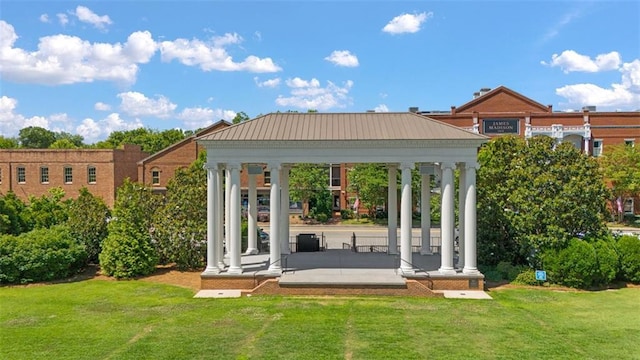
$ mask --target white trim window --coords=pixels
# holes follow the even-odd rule
[[[602,155],[603,149],[603,140],[601,139],[594,139],[593,144],[593,154],[592,152],[593,157],[599,157]]]

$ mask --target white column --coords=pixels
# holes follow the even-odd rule
[[[229,244],[230,264],[228,271],[229,274],[242,274],[241,255],[241,213],[240,174],[240,164],[228,164],[227,168],[230,175],[230,207],[229,211],[230,219],[230,236],[228,240]]]
[[[387,210],[388,220],[388,254],[397,254],[397,166],[394,164],[388,164],[388,206]]]
[[[404,274],[415,274],[412,263],[412,190],[411,186],[412,174],[411,174],[414,164],[408,163],[403,163],[401,166],[401,177],[402,181],[401,196],[401,252],[400,271]]]
[[[430,213],[431,191],[431,175],[423,173],[421,175],[421,251],[421,255],[431,255],[431,239],[430,235],[431,219]]]
[[[289,173],[290,167],[287,165],[283,165],[281,171],[281,177],[280,181],[281,185],[281,203],[280,201],[281,209],[280,230],[281,244],[281,254],[289,254],[291,253],[289,241]]]
[[[224,185],[225,189],[224,208],[224,238],[226,255],[228,256],[230,253],[230,233],[231,235],[230,226],[230,190],[231,182],[229,165],[228,163],[224,170],[225,181]]]
[[[215,207],[216,217],[215,215],[216,229],[215,233],[216,235],[215,241],[216,245],[216,259],[219,269],[223,270],[227,266],[224,262],[224,246],[223,242],[224,238],[224,207],[225,209],[224,201],[225,195],[222,172],[223,171],[220,164],[215,171],[216,183],[216,187],[215,191],[217,195],[215,198]]]
[[[466,172],[466,192],[464,212],[465,212],[465,227],[466,231],[465,236],[465,264],[463,269],[463,273],[468,274],[478,274],[479,272],[477,268],[477,250],[476,246],[477,224],[476,184],[476,169],[478,165],[477,163],[471,164],[467,163]]]
[[[455,214],[454,209],[454,189],[453,169],[456,164],[450,163],[441,163],[442,172],[441,185],[441,195],[442,199],[441,214],[441,266],[438,271],[443,274],[455,274],[455,270],[453,266],[453,240],[454,218]]]
[[[270,163],[268,166],[270,170],[271,178],[270,201],[270,263],[268,271],[272,273],[279,274],[282,272],[280,245],[280,216],[281,212],[280,207],[280,182],[279,178],[280,170],[280,163]]]
[[[216,202],[217,178],[215,172],[217,169],[217,164],[207,162],[204,167],[207,173],[207,258],[207,264],[203,274],[218,274],[220,270],[217,263],[215,237],[216,239]]]
[[[459,163],[458,170],[459,168],[458,204],[458,246],[459,246],[458,253],[458,259],[457,268],[464,268],[465,256],[464,257],[465,250],[465,246],[464,242],[465,236],[465,213],[466,183],[466,163]],[[454,239],[455,237],[455,231],[454,233]]]
[[[247,167],[248,179],[248,207],[247,211],[248,231],[248,247],[245,254],[258,254],[259,252],[257,245],[257,200],[256,175],[252,172],[251,165]]]

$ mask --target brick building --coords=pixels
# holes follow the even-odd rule
[[[12,190],[22,201],[27,201],[31,195],[37,197],[47,194],[50,188],[59,187],[65,191],[66,197],[75,198],[79,195],[79,190],[84,186],[93,194],[102,198],[110,208],[114,205],[117,188],[128,178],[134,181],[138,181],[137,162],[148,156],[138,145],[125,145],[120,149],[0,149],[0,194],[5,194]]]
[[[630,146],[640,143],[640,111],[618,112],[598,112],[595,106],[585,106],[581,111],[571,112],[554,112],[551,105],[543,105],[508,88],[501,86],[492,90],[486,87],[475,93],[472,100],[458,107],[452,106],[450,111],[419,111],[416,107],[409,110],[477,133],[489,136],[498,136],[508,134],[521,136],[526,138],[538,135],[547,135],[561,142],[571,142],[586,154],[597,157],[606,151],[607,146],[624,143]],[[624,212],[629,213],[640,213],[640,200],[628,198],[624,202]]]

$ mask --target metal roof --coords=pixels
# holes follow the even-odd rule
[[[288,141],[311,140],[319,141],[330,140],[435,140],[483,140],[489,138],[424,116],[409,112],[395,113],[385,113],[367,112],[365,113],[272,113],[211,133],[201,136],[196,140],[201,141]]]

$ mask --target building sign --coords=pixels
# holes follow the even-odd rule
[[[511,119],[483,119],[482,123],[483,125],[483,134],[519,134],[519,119],[509,118]]]
[[[536,270],[535,273],[536,280],[541,281],[546,281],[546,271],[542,270]]]

